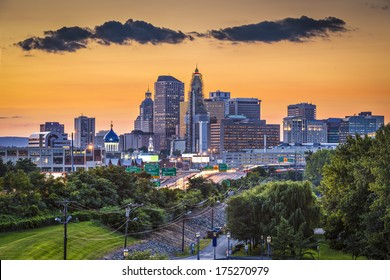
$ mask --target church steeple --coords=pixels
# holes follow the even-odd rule
[[[148,152],[150,153],[154,152],[154,148],[153,141],[152,137],[150,135],[149,141]]]

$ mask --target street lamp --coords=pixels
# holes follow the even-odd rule
[[[271,236],[267,236],[267,240],[268,252],[268,260],[270,257],[270,245],[272,240]]]
[[[262,248],[264,244],[264,237],[265,236],[261,235],[261,239],[260,250],[260,255],[262,258],[263,260],[263,253]]]
[[[56,221],[64,225],[64,260],[68,259],[67,258],[67,225],[71,219],[72,217],[71,215],[67,216],[67,207],[65,207],[64,212],[64,219],[63,223],[62,220],[58,217],[55,218],[55,222]]]
[[[200,260],[200,233],[198,232],[196,233],[197,243],[197,260]]]
[[[317,245],[318,259],[319,261],[320,257],[320,247],[321,246]]]
[[[227,257],[229,257],[230,251],[230,242],[231,234],[229,231],[227,234],[228,242]]]
[[[212,165],[213,156],[213,152],[215,152],[215,148],[211,148],[207,150],[210,152],[210,160],[209,164]]]

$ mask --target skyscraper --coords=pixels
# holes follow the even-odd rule
[[[86,116],[81,116],[74,119],[75,140],[74,145],[77,147],[84,149],[90,144],[94,144],[95,128],[95,118],[89,118]]]
[[[210,117],[204,104],[203,85],[202,76],[197,67],[192,75],[192,79],[189,92],[188,101],[188,108],[186,118],[186,151],[194,153],[203,152],[207,152],[209,144],[209,129]]]
[[[160,143],[156,146],[162,149],[169,149],[170,145],[170,140],[174,138],[180,124],[180,102],[184,100],[184,83],[171,76],[159,76],[157,82],[155,82],[155,86],[154,115],[154,121],[153,130]]]
[[[261,113],[260,110],[260,105],[261,101],[257,98],[232,98],[234,99],[229,99],[229,115],[243,115],[247,118],[251,120],[260,120]]]
[[[328,130],[326,121],[316,120],[316,105],[309,103],[301,103],[297,104],[293,104],[288,106],[288,116],[283,119],[283,139],[284,143],[321,143],[328,142]]]
[[[290,105],[288,107],[288,117],[300,117],[305,118],[309,120],[315,120],[316,118],[316,105],[314,105],[310,103],[298,103],[300,104],[296,104]]]
[[[135,130],[140,130],[144,132],[153,132],[153,111],[154,103],[151,97],[152,93],[148,90],[145,94],[145,98],[142,102],[140,106],[140,113],[135,122],[134,127]]]

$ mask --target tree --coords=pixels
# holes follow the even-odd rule
[[[314,186],[319,186],[323,176],[323,167],[330,162],[331,157],[334,152],[333,150],[328,150],[324,149],[326,150],[320,150],[314,153],[308,153],[306,156],[306,166],[304,174],[304,178],[305,180],[309,180]]]
[[[390,142],[390,123],[377,131],[375,139],[357,136],[353,138],[349,137],[344,145],[339,146],[332,157],[330,163],[324,167],[323,179],[321,185],[321,189],[323,196],[323,203],[326,214],[325,235],[333,248],[343,249],[355,258],[362,254],[371,259],[390,259],[390,253],[390,179],[389,164],[390,158],[389,154]]]
[[[294,253],[294,258],[302,257],[305,251],[309,246],[308,240],[313,236],[313,228],[318,225],[321,213],[316,197],[312,191],[312,185],[308,182],[299,182],[283,181],[269,183],[257,186],[236,196],[230,198],[227,208],[227,224],[233,236],[238,239],[245,241],[249,239],[259,243],[261,236],[277,236],[278,230],[290,234],[295,237],[293,245],[290,249],[283,240],[279,239],[281,246],[280,248],[283,255],[286,248]]]
[[[180,150],[176,150],[178,149],[174,150],[172,154],[177,157],[180,157],[182,155]]]

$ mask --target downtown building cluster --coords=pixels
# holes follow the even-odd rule
[[[134,130],[118,136],[113,129],[113,122],[110,129],[95,131],[95,118],[82,115],[74,119],[74,130],[69,134],[65,133],[64,125],[57,122],[46,122],[40,126],[40,131],[30,135],[27,148],[0,148],[0,157],[5,161],[16,161],[21,158],[29,158],[45,172],[70,172],[80,168],[85,169],[113,164],[126,166],[139,165],[149,161],[159,161],[158,154],[174,158],[181,153],[181,162],[187,161],[208,164],[226,163],[232,167],[242,168],[259,165],[279,165],[283,163],[305,166],[305,152],[336,147],[340,143],[344,143],[349,135],[365,135],[374,136],[376,131],[384,124],[384,116],[373,116],[371,112],[362,112],[357,115],[340,118],[317,119],[316,105],[307,103],[292,104],[287,106],[287,115],[283,120],[283,142],[280,141],[280,125],[267,123],[261,116],[261,100],[252,97],[240,98],[233,98],[230,92],[217,90],[209,93],[205,99],[203,76],[196,67],[192,75],[190,84],[187,90],[183,82],[172,76],[160,75],[154,84],[154,94],[148,89],[139,107],[139,114],[134,121]]]

